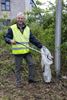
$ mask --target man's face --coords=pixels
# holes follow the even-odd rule
[[[25,21],[25,17],[21,15],[17,16],[16,20],[17,18],[17,23],[20,25],[24,23]]]

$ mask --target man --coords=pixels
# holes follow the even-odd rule
[[[34,80],[35,72],[35,63],[30,52],[29,48],[27,48],[27,45],[29,47],[29,43],[31,43],[35,45],[36,46],[41,49],[42,48],[42,44],[36,39],[30,30],[30,28],[29,27],[25,25],[25,17],[20,11],[17,15],[16,20],[17,21],[16,24],[15,24],[11,26],[10,27],[7,32],[5,38],[6,43],[11,44],[12,48],[12,54],[14,55],[15,59],[16,68],[15,69],[16,81],[17,87],[21,87],[21,73],[20,72],[21,68],[21,64],[23,57],[25,59],[28,65],[29,69],[29,77],[28,81],[29,83],[33,83],[37,82]],[[24,44],[22,45],[17,43],[17,42],[22,43]]]

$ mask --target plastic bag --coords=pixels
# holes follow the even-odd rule
[[[43,72],[43,77],[44,81],[48,83],[49,82],[51,82],[52,75],[51,74],[51,70],[49,65],[47,65],[46,64],[45,69]]]
[[[43,78],[45,82],[51,82],[51,78],[52,78],[50,66],[53,62],[52,59],[53,58],[50,52],[47,48],[43,46],[41,50],[41,63],[43,71]]]

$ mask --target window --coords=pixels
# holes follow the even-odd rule
[[[31,7],[34,7],[34,1],[32,0],[30,0]]]
[[[1,0],[1,10],[4,11],[10,11],[10,0]]]

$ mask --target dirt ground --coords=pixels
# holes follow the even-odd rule
[[[53,80],[55,81],[49,84],[45,83],[42,82],[44,81],[39,81],[39,82],[32,84],[30,84],[26,81],[28,80],[26,80],[22,82],[23,86],[22,88],[17,88],[15,84],[15,79],[14,75],[10,74],[12,75],[10,75],[6,77],[1,77],[0,80],[0,100],[67,100],[67,82],[66,78],[64,81],[64,79],[60,80]]]
[[[5,73],[1,71],[5,71],[6,69],[6,67],[4,67],[9,65],[10,68],[10,63],[12,60],[9,55],[8,57],[6,53],[1,55],[0,56],[0,74],[1,72],[0,78],[0,100],[67,100],[67,79],[63,79],[63,77],[61,80],[57,80],[55,76],[52,76],[52,82],[48,84],[43,82],[42,77],[40,73],[42,72],[40,70],[39,73],[37,75],[37,79],[39,79],[39,80],[38,82],[33,84],[29,84],[27,78],[25,80],[23,77],[22,83],[23,87],[21,88],[17,88],[16,85],[15,80],[15,76],[13,72],[12,71],[8,73],[10,74],[4,74],[6,75],[2,76],[2,73]],[[9,69],[7,66],[8,70],[9,70]],[[4,54],[4,58],[3,56]],[[2,70],[3,69],[5,70]],[[66,73],[67,75],[67,72]]]

